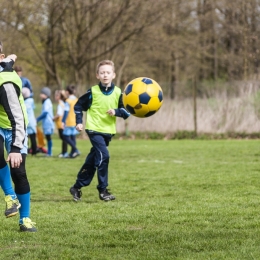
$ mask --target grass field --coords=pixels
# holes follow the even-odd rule
[[[96,177],[90,186],[82,189],[83,195],[81,202],[75,203],[68,191],[74,182],[77,172],[90,148],[88,140],[79,140],[78,144],[82,155],[75,159],[44,158],[39,155],[36,159],[29,156],[27,162],[28,174],[31,184],[32,220],[37,222],[38,233],[18,233],[18,216],[7,220],[2,214],[0,238],[0,259],[77,259],[114,260],[203,259],[260,259],[260,177],[260,142],[255,140],[197,141],[193,140],[173,141],[127,140],[113,140],[110,145],[110,174],[109,181],[111,190],[117,199],[106,203],[99,200],[96,188]],[[54,153],[58,155],[60,143],[56,138]],[[4,201],[2,201],[0,210],[4,211]]]

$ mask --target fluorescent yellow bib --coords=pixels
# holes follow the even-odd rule
[[[116,132],[116,118],[115,116],[111,116],[106,113],[109,109],[114,109],[118,108],[118,104],[120,95],[121,95],[121,89],[115,86],[113,91],[110,95],[106,95],[101,92],[100,87],[97,85],[91,88],[92,96],[92,105],[87,111],[86,129],[95,131],[103,133],[115,134]]]
[[[22,83],[20,78],[15,71],[11,72],[1,72],[0,75],[0,86],[1,86],[5,83],[9,83],[7,82],[13,83],[19,87],[20,88],[20,92],[19,101],[24,115],[25,123],[27,126],[28,124],[28,118],[24,101],[22,94]],[[2,105],[0,103],[0,127],[6,129],[11,129],[11,123]]]

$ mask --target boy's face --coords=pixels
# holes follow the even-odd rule
[[[97,79],[99,79],[103,86],[107,86],[111,84],[112,81],[115,77],[115,72],[113,71],[113,67],[110,65],[103,65],[101,66],[100,67],[98,73],[96,75]]]
[[[48,98],[47,95],[46,95],[42,93],[40,93],[40,97],[43,101],[44,100]]]

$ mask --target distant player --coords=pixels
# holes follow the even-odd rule
[[[21,92],[22,88],[22,83],[18,75],[12,68],[14,61],[10,59],[4,60],[2,44],[0,42],[0,184],[6,195],[7,195],[5,199],[7,204],[6,215],[8,217],[14,215],[18,209],[20,214],[19,223],[21,231],[36,232],[35,223],[30,220],[30,186],[27,178],[25,166],[27,150],[27,140],[26,127],[28,122],[26,110],[23,97]],[[15,188],[15,194],[10,186],[10,171]],[[5,160],[4,153],[4,146],[8,154],[7,160]],[[10,170],[6,163],[6,161],[10,163]]]
[[[98,184],[97,187],[100,199],[106,201],[114,200],[115,196],[108,191],[108,168],[110,155],[107,148],[112,138],[116,132],[116,117],[128,118],[130,114],[124,109],[122,101],[122,95],[121,90],[111,81],[116,77],[114,63],[109,60],[104,60],[97,65],[96,74],[97,79],[100,80],[99,84],[91,87],[87,92],[87,93],[80,97],[74,108],[76,115],[76,128],[79,132],[83,130],[83,111],[87,111],[86,132],[92,145],[89,153],[77,176],[76,183],[69,189],[75,201],[80,200],[82,193],[81,188],[90,184],[97,169]]]
[[[75,95],[75,86],[71,85],[70,85],[66,87],[66,93],[68,98],[66,99],[63,118],[62,119],[63,127],[64,125],[63,136],[65,141],[71,148],[70,154],[69,154],[68,158],[75,158],[80,154],[77,148],[76,143],[76,136],[78,132],[75,127],[76,125],[74,107],[78,99]]]
[[[65,90],[56,90],[55,93],[55,101],[58,103],[57,108],[56,114],[53,119],[53,120],[56,124],[56,126],[58,130],[59,137],[61,140],[61,153],[57,156],[60,158],[65,158],[69,157],[68,153],[67,152],[67,144],[64,138],[63,131],[62,119],[64,114],[65,105],[66,95]]]
[[[33,154],[31,155],[36,155],[37,151],[37,147],[36,134],[37,132],[36,127],[37,125],[35,116],[34,111],[35,107],[34,100],[31,96],[30,90],[27,88],[22,88],[22,94],[24,98],[24,102],[25,104],[28,117],[27,133],[30,140],[31,147],[29,149],[29,153]]]
[[[49,87],[43,87],[40,93],[40,97],[42,101],[42,106],[41,115],[37,118],[37,122],[38,124],[41,120],[42,122],[42,126],[43,132],[47,141],[47,152],[46,156],[51,157],[52,155],[52,136],[54,132],[53,111],[53,106],[52,102],[50,98],[51,94],[51,91]]]
[[[22,76],[23,71],[21,66],[15,66],[14,68],[17,73],[19,76],[22,82],[22,88],[26,88],[30,90],[30,97],[33,97],[33,91],[31,83],[29,79],[25,77]]]

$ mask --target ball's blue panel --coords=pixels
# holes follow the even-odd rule
[[[131,92],[132,92],[132,89],[133,85],[131,84],[129,84],[126,88],[124,92],[125,92],[126,96],[127,95]]]
[[[156,113],[156,111],[149,111],[146,115],[145,113],[145,117],[149,117]]]
[[[163,101],[163,96],[162,91],[159,91],[159,93],[158,97],[161,103],[162,99]]]
[[[153,81],[151,79],[147,78],[143,78],[142,81],[143,82],[146,84],[153,84]]]
[[[146,92],[144,93],[143,93],[139,95],[139,99],[140,103],[144,104],[148,104],[151,98]]]
[[[127,104],[126,109],[130,114],[135,114],[135,112],[134,108],[129,105],[128,106]]]

